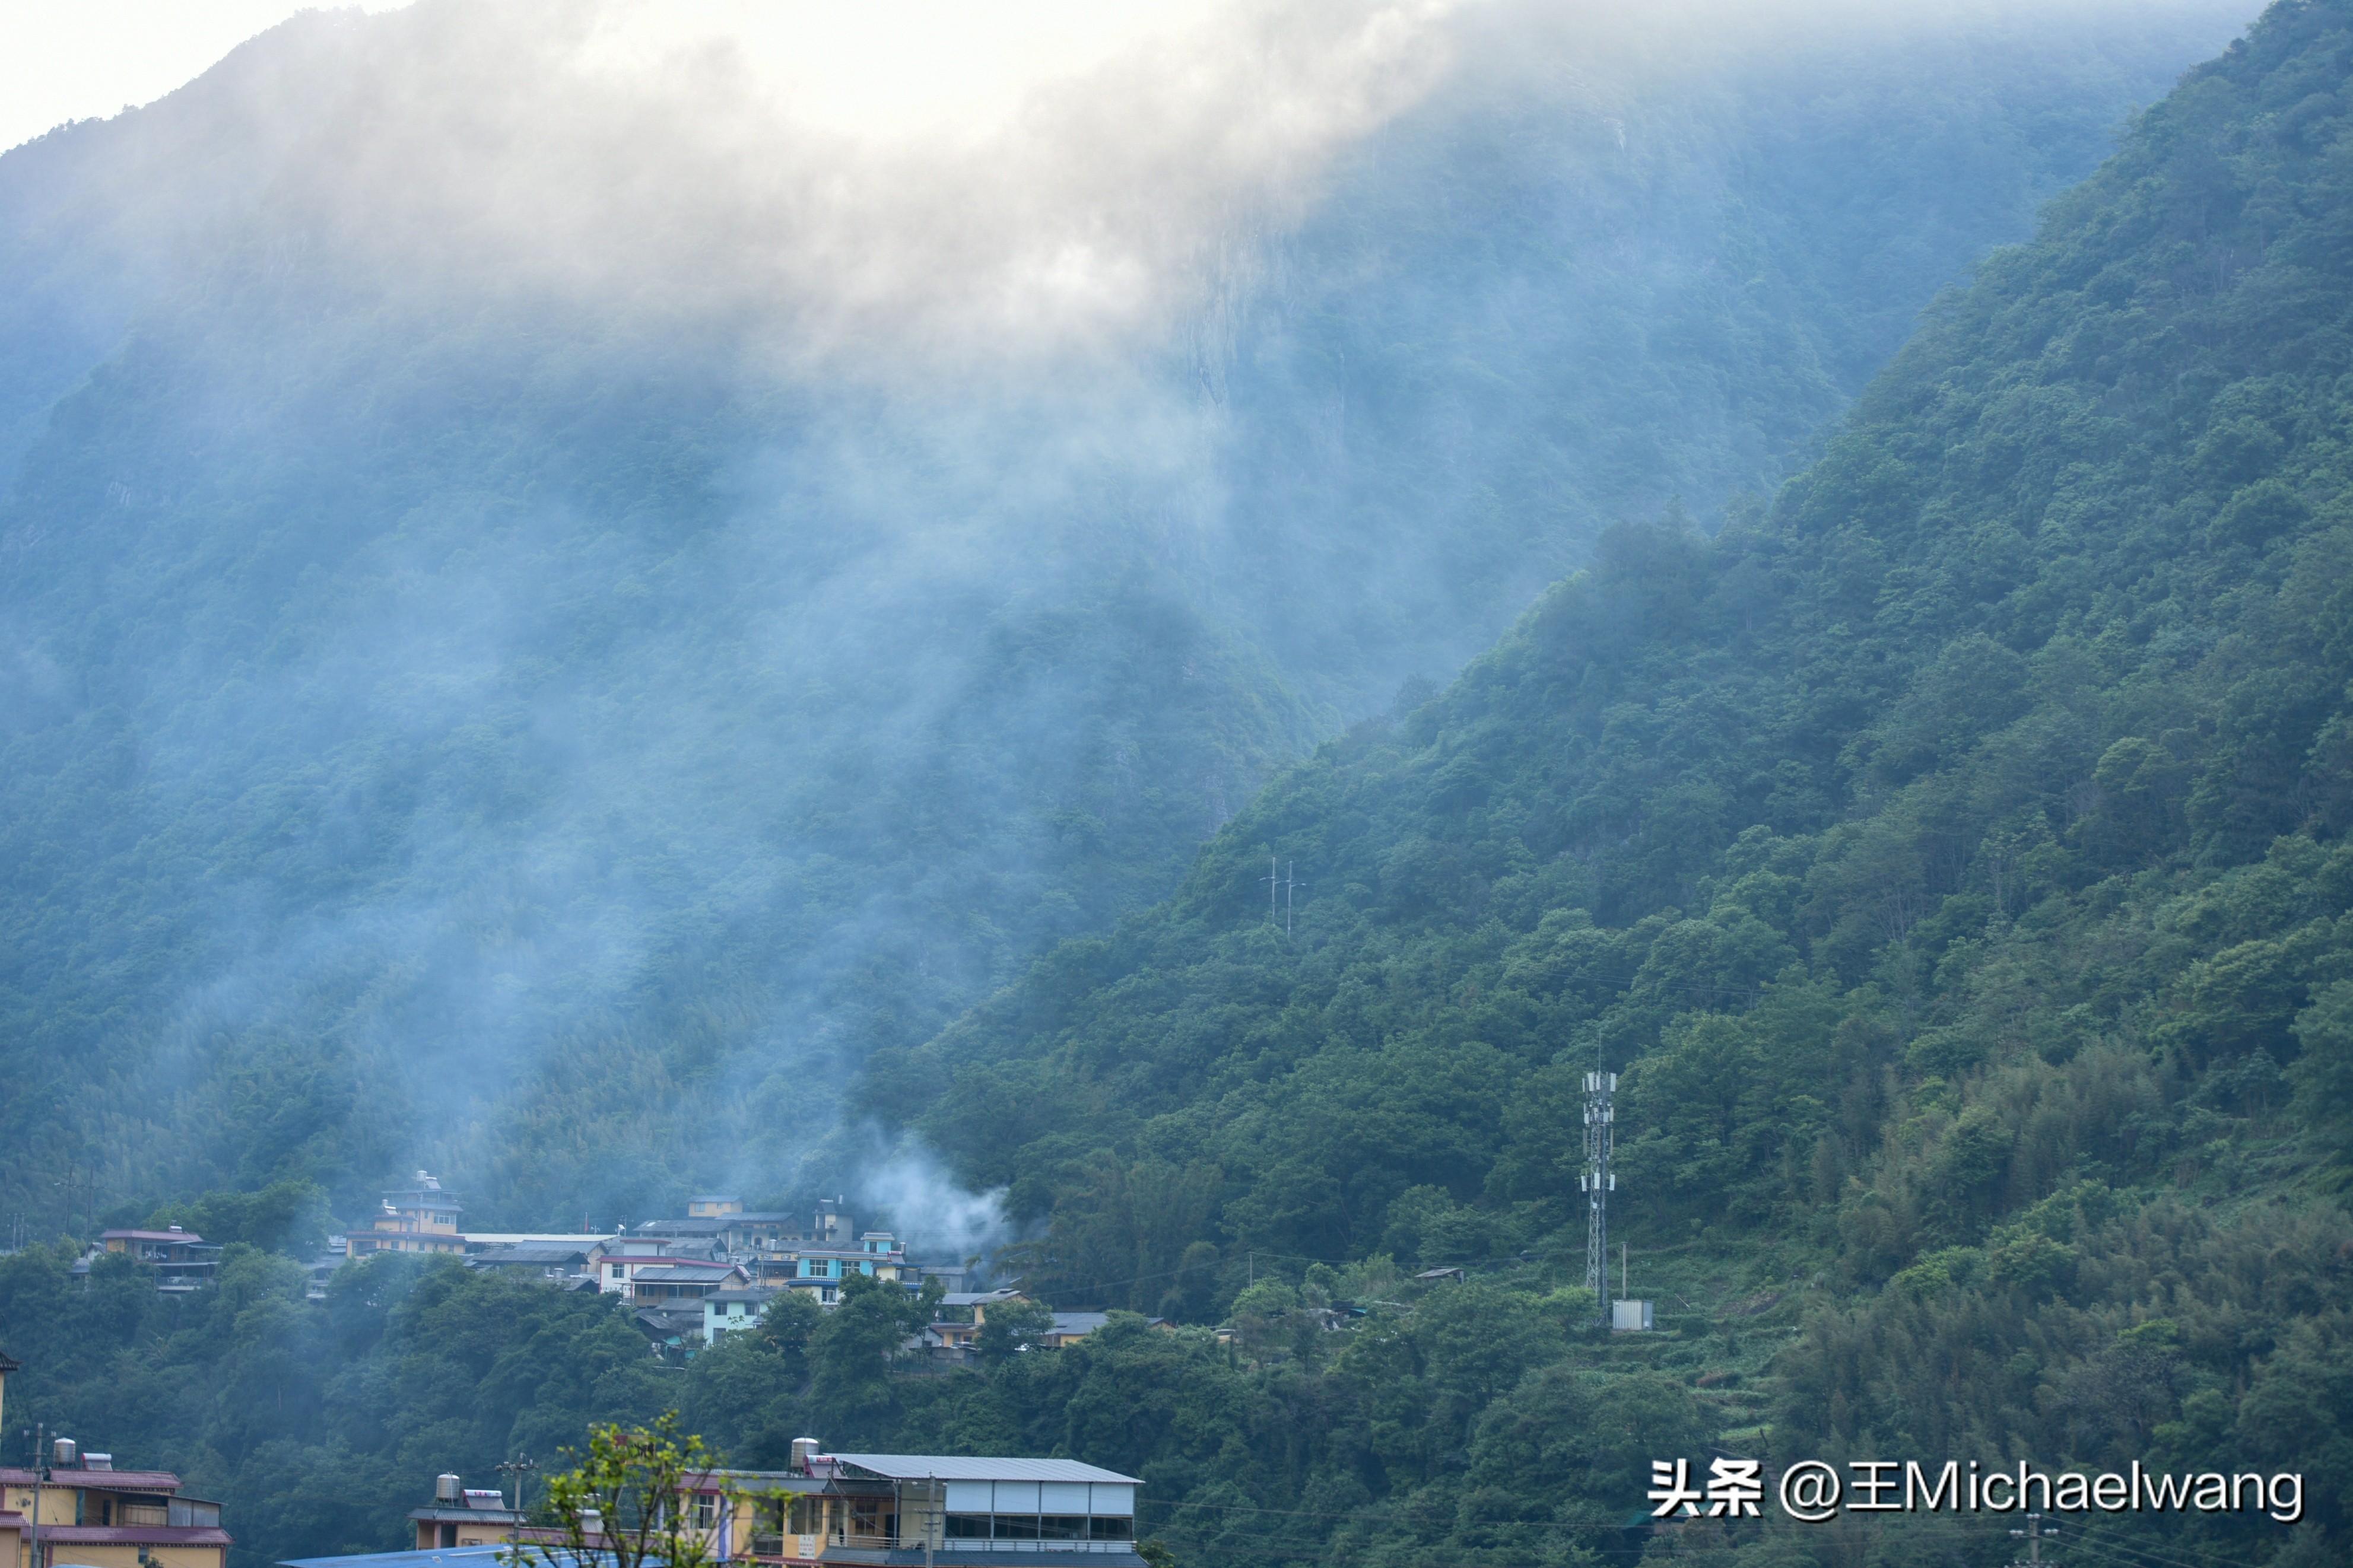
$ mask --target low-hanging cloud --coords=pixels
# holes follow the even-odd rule
[[[820,11],[704,6],[660,18],[613,0],[427,3],[368,27],[375,67],[353,83],[327,136],[337,144],[328,177],[298,195],[333,241],[423,280],[516,289],[649,316],[720,324],[762,360],[842,372],[864,364],[1057,353],[1130,339],[1199,297],[1237,237],[1289,222],[1335,154],[1417,100],[1444,73],[1448,0],[1162,7],[1023,72],[978,63],[966,85],[943,78],[926,100],[902,88],[904,111],[863,114],[808,61],[831,61],[848,79],[887,81],[891,32],[848,37]],[[949,12],[898,7],[902,37],[947,24]]]
[[[876,1050],[915,1046],[1052,938],[1096,929],[1172,882],[1188,847],[1318,734],[1484,642],[1602,516],[1614,440],[1673,438],[1714,457],[1698,476],[1749,475],[1741,413],[1688,398],[1666,418],[1607,378],[1607,328],[1653,322],[1678,274],[1715,293],[1716,160],[1676,82],[1773,37],[1774,8],[1704,0],[1633,18],[1588,4],[1193,6],[1099,29],[1014,71],[985,50],[958,81],[956,37],[840,36],[811,13],[709,5],[683,33],[610,0],[431,1],[390,16],[306,18],[149,122],[149,148],[228,147],[205,181],[60,182],[111,218],[138,211],[237,289],[191,285],[133,372],[176,392],[170,441],[93,446],[55,471],[110,480],[86,510],[0,512],[0,561],[22,584],[69,570],[75,537],[127,540],[177,571],[72,602],[140,625],[139,656],[87,668],[65,595],[0,600],[0,689],[25,724],[92,706],[134,715],[140,874],[186,930],[155,984],[179,997],[142,1069],[223,1137],[123,1139],[126,1187],[264,1179],[285,1159],[351,1188],[421,1162],[453,1176],[477,1218],[612,1218],[712,1181],[760,1195],[839,1190],[960,1257],[1002,1233],[997,1206],[866,1133],[859,1070]],[[1484,159],[1505,166],[1523,234],[1481,231]],[[1901,105],[1861,94],[1858,139],[1905,135]],[[251,1084],[303,1081],[313,1099],[257,1120]],[[934,80],[859,94],[928,52]],[[1818,62],[1793,78],[1804,92],[1854,74]],[[105,884],[60,854],[53,885]]]

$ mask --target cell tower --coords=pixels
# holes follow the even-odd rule
[[[1609,1323],[1607,1198],[1614,1189],[1614,1175],[1610,1169],[1614,1120],[1613,1097],[1618,1075],[1595,1070],[1585,1076],[1585,1131],[1584,1163],[1579,1184],[1588,1201],[1588,1235],[1586,1284],[1595,1294],[1600,1321]]]

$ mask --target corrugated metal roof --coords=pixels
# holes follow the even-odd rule
[[[181,1479],[173,1472],[53,1468],[46,1483],[50,1486],[96,1490],[177,1493]],[[28,1488],[34,1484],[34,1473],[31,1469],[0,1468],[0,1483]]]
[[[1071,1459],[871,1454],[832,1454],[820,1457],[852,1465],[892,1479],[933,1479],[1088,1482],[1138,1485],[1138,1479]]]
[[[558,1262],[585,1258],[589,1249],[584,1246],[561,1244],[512,1244],[480,1250],[471,1255],[470,1261],[485,1265]]]
[[[720,1279],[736,1271],[736,1266],[730,1264],[697,1262],[672,1259],[634,1270],[633,1278],[641,1284],[658,1284],[672,1280],[688,1281]]]

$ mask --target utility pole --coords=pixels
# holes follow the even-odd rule
[[[1300,885],[1295,879],[1295,862],[1286,862],[1283,886],[1284,891],[1284,927],[1287,937],[1292,933],[1295,888]]]
[[[537,1469],[536,1464],[525,1451],[512,1460],[500,1463],[493,1468],[502,1475],[512,1475],[515,1485],[515,1501],[510,1527],[510,1547],[519,1547],[524,1504],[524,1489],[527,1474]]]
[[[1598,1318],[1605,1327],[1610,1321],[1607,1292],[1607,1197],[1614,1188],[1614,1175],[1610,1168],[1614,1121],[1613,1097],[1618,1075],[1597,1070],[1585,1075],[1585,1126],[1584,1165],[1580,1174],[1580,1187],[1588,1199],[1588,1227],[1586,1285],[1596,1295]]]
[[[1270,874],[1264,880],[1270,888],[1270,924],[1273,923],[1279,916],[1279,898],[1281,888],[1277,858],[1270,856]]]
[[[2010,1530],[2010,1537],[2026,1540],[2028,1555],[2022,1560],[2014,1559],[2009,1568],[2041,1568],[2043,1561],[2040,1554],[2040,1547],[2046,1541],[2055,1539],[2060,1533],[2059,1526],[2043,1524],[2042,1513],[2028,1513],[2026,1528]]]
[[[33,1469],[35,1481],[30,1547],[30,1568],[43,1568],[40,1531],[43,1484],[48,1476],[49,1468],[45,1456],[46,1445],[46,1427],[44,1423],[37,1423],[34,1435]]]

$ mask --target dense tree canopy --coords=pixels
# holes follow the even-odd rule
[[[1203,838],[1318,739],[1484,647],[1617,516],[1648,515],[1680,493],[1711,522],[1729,495],[1774,484],[1901,342],[1920,304],[2104,154],[2114,124],[2242,20],[2225,0],[2167,0],[2129,30],[2076,15],[1860,26],[1762,52],[1667,50],[1652,37],[1505,6],[1462,38],[1459,76],[1339,156],[1294,222],[1235,231],[1198,306],[1128,357],[1048,379],[976,373],[899,383],[748,367],[741,321],[693,317],[691,281],[609,311],[530,293],[501,266],[411,269],[401,201],[449,178],[526,187],[573,121],[566,77],[532,46],[531,0],[297,17],[150,109],[63,129],[0,159],[0,1210],[67,1229],[59,1168],[138,1215],[176,1194],[311,1179],[350,1219],[384,1180],[427,1163],[465,1193],[472,1223],[514,1228],[668,1213],[689,1187],[839,1190],[870,1150],[860,1106],[833,1097],[874,1047],[915,1046],[1050,946],[1166,895]],[[459,144],[353,210],[355,122],[401,148]],[[472,91],[549,111],[511,146],[468,111]]]
[[[299,1227],[300,1203],[222,1197],[190,1208],[247,1228],[214,1292],[174,1302],[103,1261],[79,1298],[58,1248],[0,1259],[0,1304],[27,1411],[78,1424],[227,1496],[269,1552],[385,1542],[428,1477],[673,1407],[735,1463],[776,1465],[805,1430],[835,1446],[1075,1454],[1145,1479],[1145,1527],[1184,1563],[1587,1564],[1649,1550],[1625,1529],[1652,1458],[1710,1453],[2303,1470],[2309,1517],[2293,1531],[2254,1516],[2092,1520],[2080,1548],[2123,1563],[2337,1562],[2353,1538],[2353,1225],[2339,1200],[2353,1174],[2353,17],[2346,0],[2288,0],[2136,123],[2116,157],[1931,315],[1801,473],[1710,535],[1675,510],[1620,526],[1448,690],[1418,689],[1282,774],[1217,833],[1169,900],[1061,945],[932,1039],[873,1050],[858,1093],[1033,1226],[1017,1264],[1056,1307],[1111,1310],[1105,1329],[1059,1352],[1000,1332],[981,1364],[942,1373],[903,1354],[904,1304],[861,1287],[830,1317],[794,1303],[681,1366],[651,1359],[611,1303],[394,1259],[343,1271],[322,1310],[269,1243]],[[1745,1565],[2005,1563],[2008,1521],[1943,1517],[1818,1530],[1692,1528],[1673,1546]],[[1662,1332],[1612,1337],[1595,1327],[1575,1177],[1582,1074],[1620,1072],[1618,1226]],[[1267,918],[1270,858],[1305,879],[1293,930]]]

